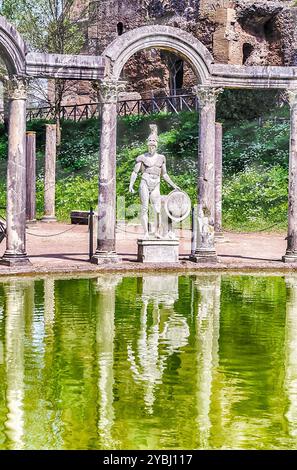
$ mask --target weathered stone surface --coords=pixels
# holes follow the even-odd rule
[[[199,142],[198,169],[198,226],[197,245],[195,254],[191,259],[197,262],[217,262],[217,257],[214,241],[215,221],[215,159],[216,137],[215,125],[216,113],[216,100],[222,89],[206,87],[196,87],[196,91],[199,102],[200,123]]]
[[[99,161],[99,185],[98,208],[98,223],[97,250],[91,261],[92,263],[97,264],[108,262],[116,262],[120,259],[116,256],[115,249],[116,207],[116,143],[117,121],[117,110],[116,110],[118,94],[124,89],[124,83],[110,80],[98,83],[100,96],[102,104],[101,127],[100,152]]]
[[[222,143],[223,137],[223,131],[222,124],[216,122],[215,129],[215,135],[216,133],[215,142],[215,238],[223,238],[222,223],[222,190],[223,168],[223,163],[222,159],[223,155]]]
[[[46,138],[45,161],[44,190],[44,215],[42,219],[43,222],[56,222],[55,211],[55,195],[56,173],[56,159],[57,137],[57,129],[55,124],[46,124]]]
[[[6,243],[6,250],[0,262],[0,264],[11,266],[30,263],[26,253],[26,236],[25,232],[26,224],[26,112],[27,82],[20,78],[14,77],[13,81],[8,88],[8,94],[10,102],[9,111],[9,132],[8,155],[7,184],[7,215],[6,228],[7,232]]]
[[[291,115],[291,127],[290,146],[289,169],[289,195],[288,218],[288,224],[287,247],[286,255],[282,258],[284,262],[297,262],[297,89],[288,93],[288,100],[290,105]]]
[[[31,131],[26,133],[26,215],[27,223],[30,222],[31,223],[36,221],[36,133]]]
[[[148,240],[138,240],[138,261],[142,263],[177,263],[179,259],[179,240],[162,240],[150,239]]]

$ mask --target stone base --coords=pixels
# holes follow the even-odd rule
[[[197,263],[216,263],[218,262],[217,253],[214,251],[197,251],[197,252],[191,255],[190,257],[190,261]]]
[[[1,258],[0,259],[0,265],[8,266],[10,267],[21,266],[30,265],[32,264],[29,259],[27,255],[13,255],[4,253],[3,257]]]
[[[114,252],[96,252],[91,259],[91,263],[94,264],[98,265],[105,264],[118,263],[122,261],[122,259]]]
[[[40,221],[46,223],[50,223],[57,222],[57,220],[55,216],[43,216]]]
[[[147,263],[177,263],[179,260],[179,240],[159,239],[138,239],[138,262]]]
[[[285,263],[297,263],[297,253],[289,253],[287,254],[282,257],[282,261]]]

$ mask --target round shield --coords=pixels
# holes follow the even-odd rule
[[[165,210],[169,218],[176,222],[180,222],[184,220],[189,216],[191,209],[191,201],[188,195],[184,192],[180,190],[173,190],[167,197],[165,201]]]

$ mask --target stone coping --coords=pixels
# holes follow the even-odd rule
[[[255,263],[243,263],[239,264],[235,263],[226,264],[222,263],[209,264],[201,263],[194,263],[186,260],[182,260],[178,263],[155,263],[145,264],[137,262],[125,262],[96,266],[90,263],[60,266],[53,265],[41,266],[29,266],[9,268],[3,267],[0,268],[0,281],[12,277],[45,277],[55,275],[71,278],[87,276],[96,277],[97,275],[112,274],[130,275],[155,274],[164,274],[173,273],[189,275],[205,274],[209,275],[214,274],[255,274],[282,275],[288,273],[297,273],[297,263],[289,263],[285,264],[280,261],[278,262]]]

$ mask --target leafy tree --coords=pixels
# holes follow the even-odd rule
[[[92,19],[89,14],[88,1],[84,8],[75,8],[78,0],[3,0],[1,6],[0,13],[13,23],[17,29],[26,40],[31,48],[36,51],[41,52],[61,54],[79,54],[83,47],[85,40],[85,31]],[[48,94],[48,90],[40,80],[35,81],[33,85],[34,95],[40,96],[43,100],[48,102],[54,109],[57,126],[58,142],[60,142],[60,119],[61,107],[64,96],[72,90],[74,83],[65,80],[55,79]]]

